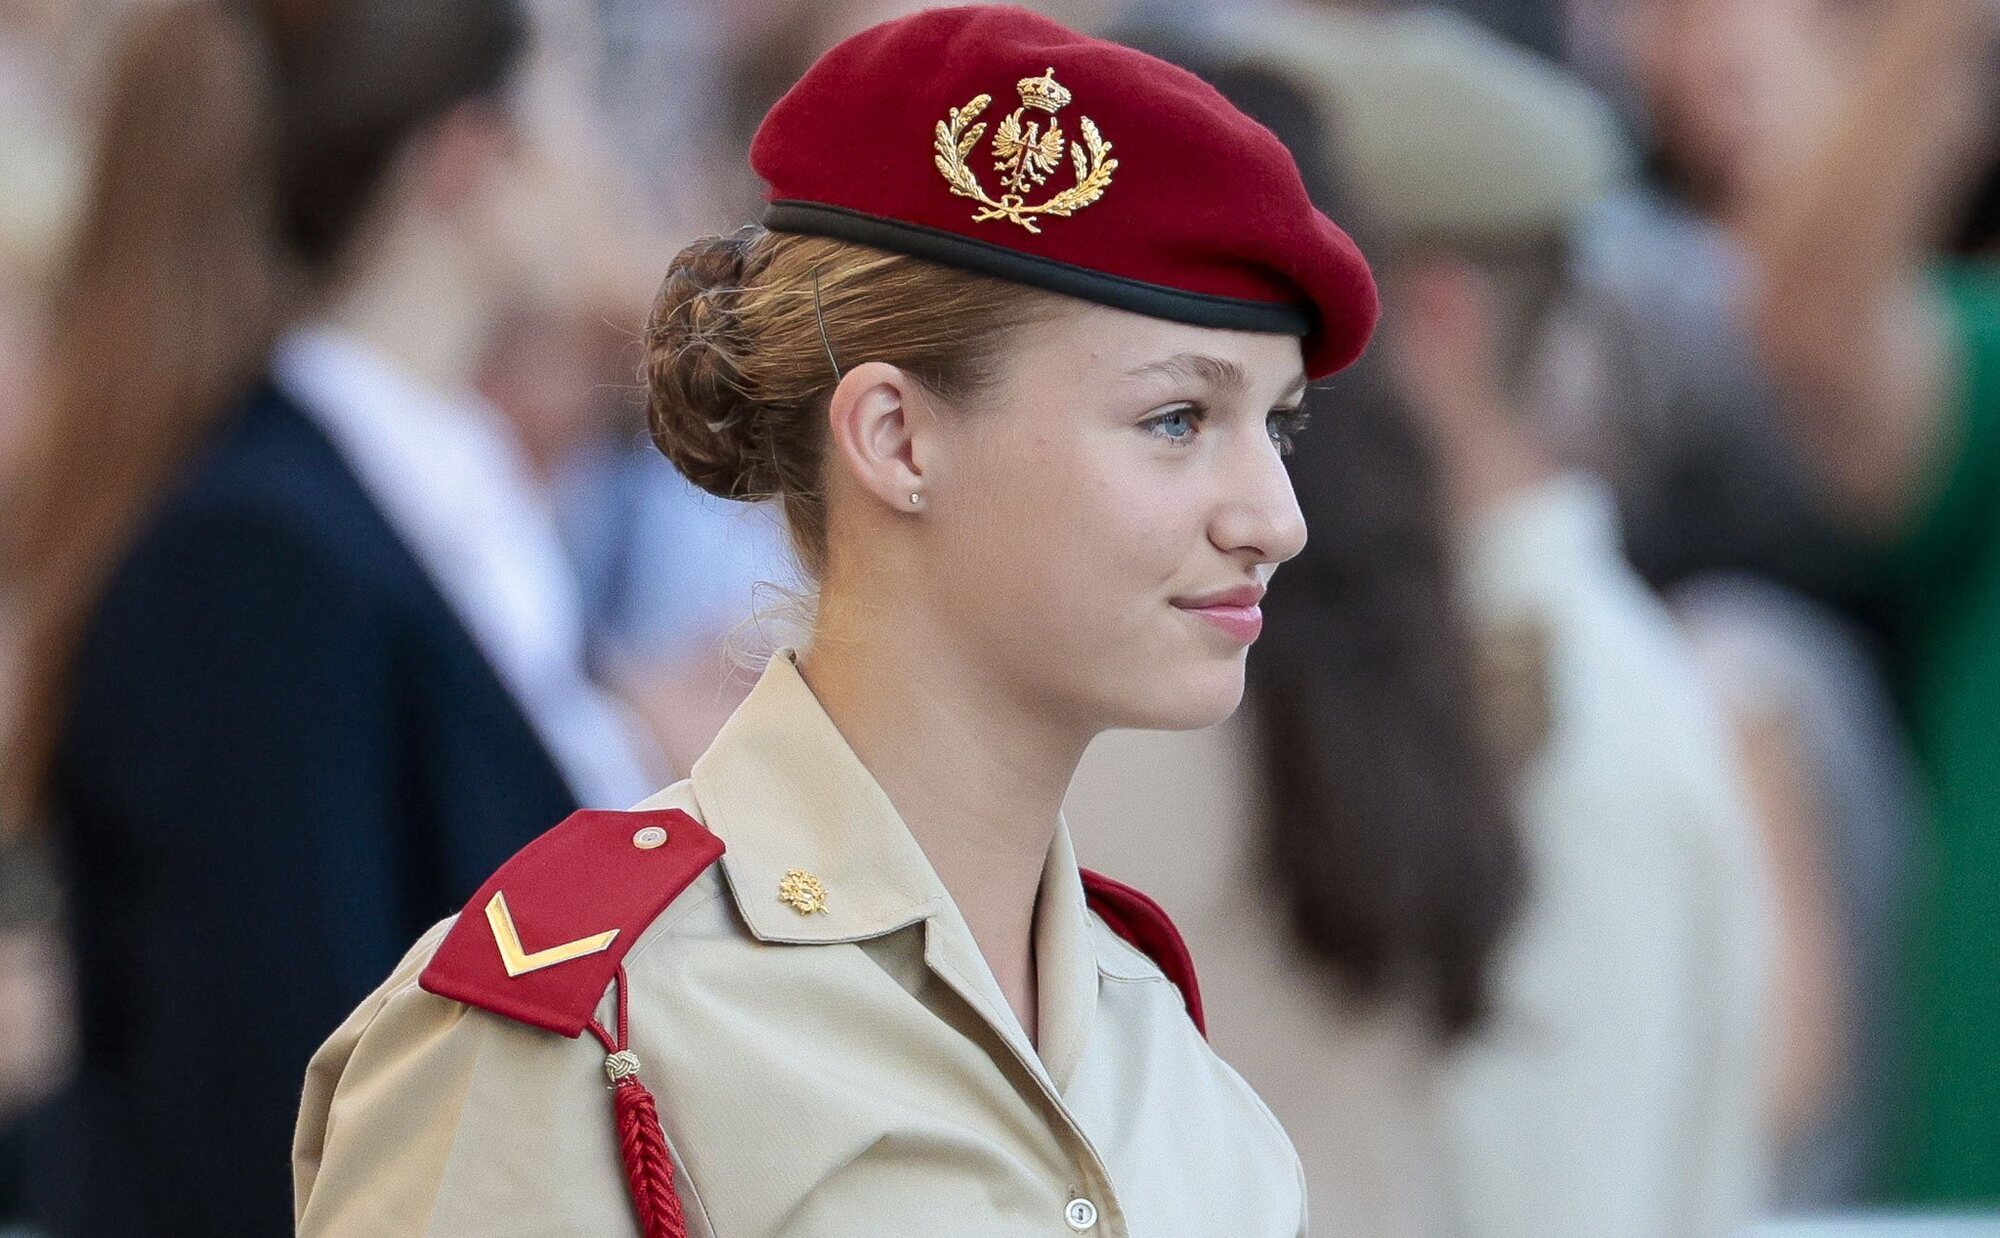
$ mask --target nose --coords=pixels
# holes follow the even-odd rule
[[[1235,466],[1225,471],[1225,488],[1210,525],[1209,539],[1218,549],[1231,556],[1275,565],[1296,556],[1305,546],[1307,530],[1291,481],[1278,452],[1271,447],[1269,440],[1260,434],[1255,443],[1239,453]]]

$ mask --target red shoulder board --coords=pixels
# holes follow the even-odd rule
[[[1180,990],[1190,1017],[1199,1031],[1206,1036],[1205,1019],[1194,963],[1183,937],[1157,902],[1138,890],[1089,869],[1080,869],[1088,906],[1120,937],[1149,957]]]
[[[587,1027],[628,951],[648,925],[724,852],[724,844],[684,811],[673,809],[639,812],[580,810],[515,854],[478,890],[445,938],[419,980],[425,991],[574,1038]]]

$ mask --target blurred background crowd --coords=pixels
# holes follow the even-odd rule
[[[1368,358],[1312,395],[1317,418],[1291,461],[1312,544],[1276,578],[1244,712],[1209,732],[1105,736],[1068,807],[1083,861],[1151,891],[1177,916],[1201,965],[1214,1043],[1278,1112],[1306,1163],[1316,1233],[1384,1238],[1705,1238],[1784,1214],[2000,1212],[2000,134],[2000,7],[1987,0],[1467,0],[1445,5],[1068,0],[1033,6],[1193,67],[1292,146],[1310,188],[1377,264],[1386,318]],[[645,442],[634,339],[654,284],[681,243],[758,217],[744,148],[761,113],[834,40],[913,6],[869,0],[530,0],[518,30],[485,6],[373,0],[10,0],[0,11],[0,708],[8,737],[0,844],[0,1234],[208,1235],[288,1232],[290,1130],[307,1056],[413,941],[520,845],[578,805],[623,808],[684,771],[751,681],[744,658],[778,642],[794,582],[774,513],[700,497]]]

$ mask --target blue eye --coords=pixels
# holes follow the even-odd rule
[[[1149,432],[1178,446],[1184,446],[1192,442],[1197,432],[1201,418],[1201,411],[1192,405],[1177,408],[1150,418],[1142,424]]]

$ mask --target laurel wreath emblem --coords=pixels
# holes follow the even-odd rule
[[[973,221],[1005,219],[1039,235],[1038,216],[1067,217],[1098,200],[1110,184],[1119,161],[1109,156],[1112,148],[1089,117],[1079,118],[1082,141],[1068,143],[1076,183],[1039,204],[1029,204],[1019,192],[1006,192],[996,199],[987,193],[966,159],[987,132],[987,124],[977,119],[993,101],[989,94],[979,94],[962,107],[952,107],[947,120],[936,123],[934,162],[954,193],[982,204]],[[1031,132],[1027,144],[1021,141],[1021,110],[1004,119],[995,146],[1005,146],[995,164],[1003,173],[1003,184],[1017,186],[1040,183],[1060,158],[1060,133],[1051,114],[1049,131],[1036,143]]]

